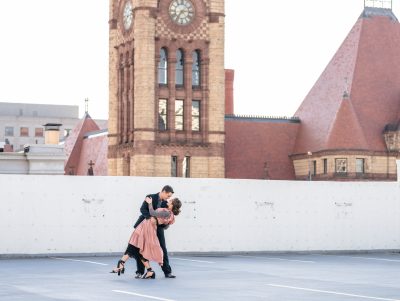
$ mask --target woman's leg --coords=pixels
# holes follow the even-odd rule
[[[112,270],[111,273],[118,273],[118,277],[121,273],[123,274],[125,270],[125,264],[128,259],[129,259],[129,255],[125,254],[124,254],[118,262],[117,265],[117,267]]]
[[[143,264],[147,270],[143,277],[143,279],[155,279],[155,273],[152,269],[150,265],[149,261],[142,257],[141,256],[141,260]]]
[[[125,264],[128,259],[135,256],[135,253],[134,246],[128,244],[127,248],[124,254],[118,262],[117,265],[117,267],[112,270],[111,273],[118,273],[118,277],[121,273],[123,274],[125,270]]]

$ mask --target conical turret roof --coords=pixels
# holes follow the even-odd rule
[[[295,114],[301,121],[301,125],[295,146],[294,153],[305,153],[309,151],[317,151],[329,149],[362,149],[374,151],[385,151],[386,147],[382,134],[385,125],[397,119],[400,102],[400,24],[391,10],[380,8],[365,8],[363,12],[326,68],[308,94]]]

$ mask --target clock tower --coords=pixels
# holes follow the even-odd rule
[[[221,178],[225,176],[224,155],[225,78],[224,63],[224,0],[110,0],[109,67],[109,126],[108,175],[199,177]]]

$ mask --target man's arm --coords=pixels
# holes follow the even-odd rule
[[[151,217],[149,210],[148,205],[146,201],[144,201],[140,209],[140,211],[145,218],[147,219]]]
[[[146,201],[144,201],[140,208],[141,215],[140,215],[138,219],[134,225],[134,229],[135,228],[145,219],[147,219],[151,217],[150,214]],[[148,197],[147,195],[146,197]]]
[[[152,195],[147,195],[140,209],[140,211],[145,218],[148,219],[152,216],[151,215],[149,209],[148,203],[152,204],[153,202],[153,200]]]

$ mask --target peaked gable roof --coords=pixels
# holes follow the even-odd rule
[[[82,148],[83,139],[86,133],[91,131],[95,131],[100,129],[96,123],[93,120],[87,112],[81,120],[71,132],[69,136],[65,139],[65,143],[64,145],[65,151],[67,158],[65,166],[65,173],[68,175],[71,169],[76,172],[79,164],[80,156]]]
[[[304,153],[344,145],[349,149],[358,149],[363,145],[367,150],[378,151],[385,151],[386,147],[382,135],[382,130],[388,122],[395,119],[400,102],[400,25],[393,13],[389,14],[387,9],[366,8],[330,62],[308,94],[295,114],[301,121],[301,125],[295,146],[294,153]],[[346,133],[348,124],[352,124],[353,128],[361,138],[351,140],[341,135]],[[351,102],[349,108],[343,107],[343,93],[346,89],[350,95]]]
[[[108,141],[107,132],[103,131],[99,132],[97,135],[96,132],[90,132],[94,135],[86,135],[83,140],[79,163],[78,167],[76,169],[76,175],[88,175],[89,162],[92,161],[93,165],[93,171],[95,176],[106,176],[108,172],[107,167],[107,161]]]
[[[329,137],[327,137],[327,143],[324,149],[350,149],[348,148],[357,149],[368,149],[368,144],[365,137],[353,107],[349,98],[344,98],[342,101],[336,116],[329,131]]]

